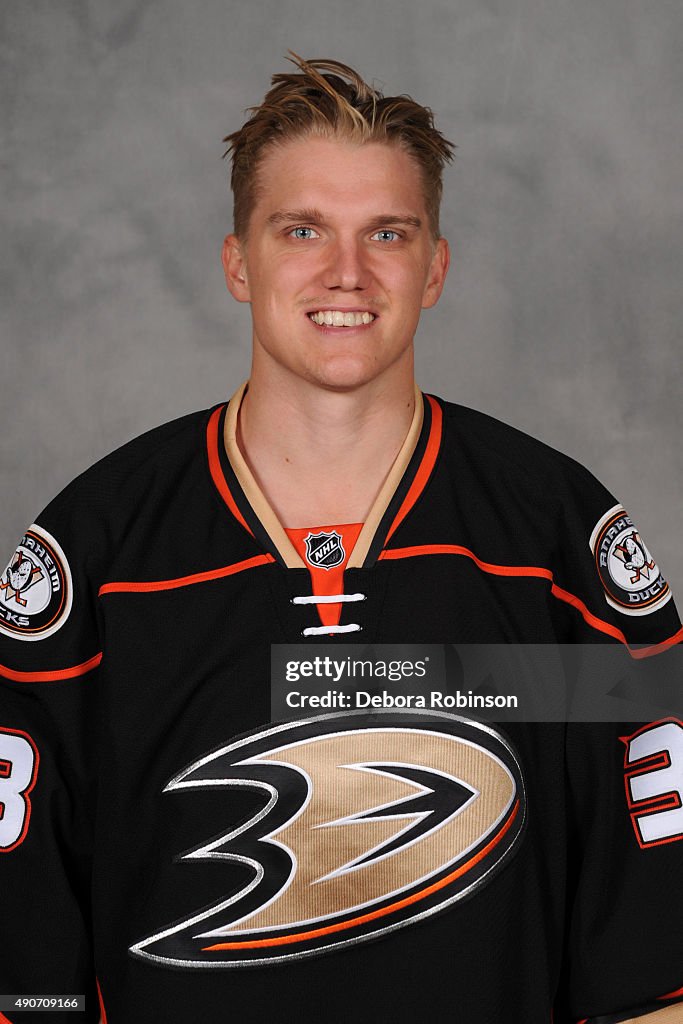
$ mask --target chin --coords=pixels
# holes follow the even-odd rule
[[[356,362],[348,360],[341,364],[320,366],[312,370],[309,379],[320,386],[329,390],[340,391],[352,390],[368,384],[382,373],[383,368],[376,366],[360,365]]]

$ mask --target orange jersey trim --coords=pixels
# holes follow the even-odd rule
[[[674,999],[679,997],[683,997],[683,987],[682,987],[674,991],[661,996],[657,997],[659,1001],[660,1000]]]
[[[569,604],[579,612],[589,626],[614,638],[626,646],[633,658],[640,659],[660,653],[683,640],[683,626],[673,636],[655,645],[636,648],[630,646],[624,633],[617,627],[594,615],[580,598],[555,584],[552,571],[543,567],[527,566],[508,566],[489,563],[480,559],[469,549],[461,545],[435,544],[433,545],[420,545],[404,548],[385,550],[379,555],[379,559],[399,559],[437,554],[452,554],[468,557],[483,571],[493,575],[512,577],[527,577],[545,579],[551,583],[551,592],[554,597]]]
[[[0,664],[0,675],[14,682],[49,682],[66,680],[84,675],[99,666],[104,654],[100,652],[87,661],[75,666],[57,670],[38,672],[17,671]]]
[[[468,871],[482,859],[495,847],[509,829],[519,810],[520,805],[518,800],[502,830],[483,848],[460,867],[435,883],[416,893],[379,910],[373,911],[347,921],[297,934],[281,936],[247,942],[221,943],[205,948],[201,951],[237,950],[284,945],[317,938],[370,922],[395,911],[400,910],[438,891]]]
[[[442,434],[442,422],[443,416],[440,404],[429,395],[425,395],[431,407],[432,417],[429,437],[421,463],[402,504],[388,532],[385,542],[387,542],[416,503],[425,487],[434,467],[440,449]]]
[[[99,979],[96,979],[97,992],[99,1005],[101,1016],[100,1024],[107,1024],[107,1017],[100,986]]]
[[[625,645],[634,659],[641,659],[661,653],[670,647],[675,645],[683,640],[683,626],[673,636],[655,645],[638,648],[630,646],[624,633],[616,627],[594,615],[590,612],[585,604],[576,596],[564,590],[553,583],[551,593],[560,600],[564,601],[578,610],[588,625],[604,633],[612,636]]]
[[[398,559],[436,554],[454,554],[469,557],[481,569],[490,574],[506,576],[519,576],[540,577],[552,581],[554,576],[550,570],[538,567],[528,566],[511,566],[499,565],[482,561],[469,549],[463,546],[448,544],[435,544],[431,545],[418,545],[404,548],[386,549],[379,554],[379,559]]]
[[[221,469],[218,448],[219,443],[218,428],[220,418],[225,406],[221,406],[213,412],[207,425],[207,444],[209,467],[213,481],[221,496],[234,516],[252,537],[253,533],[239,510],[233,498]]]
[[[174,579],[144,582],[114,582],[102,585],[97,595],[101,596],[112,593],[131,592],[137,593],[170,590],[226,577],[261,565],[273,563],[275,559],[269,554],[262,554],[224,567]]]

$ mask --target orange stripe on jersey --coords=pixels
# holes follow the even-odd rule
[[[100,652],[87,661],[64,669],[38,672],[17,671],[0,664],[0,675],[14,682],[49,682],[66,680],[84,675],[99,666],[104,655]]]
[[[105,584],[100,587],[98,594],[100,596],[112,593],[131,592],[139,593],[144,592],[153,592],[176,589],[195,584],[222,578],[262,565],[273,563],[275,559],[271,554],[262,554],[224,567],[174,579],[144,582],[114,582]]]
[[[673,636],[655,645],[639,647],[631,647],[624,633],[616,627],[592,614],[581,600],[574,595],[553,584],[550,592],[557,598],[564,601],[577,609],[589,626],[608,635],[612,636],[626,646],[631,656],[635,659],[641,659],[658,654],[677,644],[683,640],[683,626]]]
[[[12,1024],[12,1023],[1,1011],[0,1014],[0,1024]]]
[[[100,986],[99,979],[96,979],[97,990],[99,1005],[101,1016],[100,1024],[107,1024],[107,1018]]]
[[[422,890],[392,904],[352,919],[305,932],[246,942],[221,943],[205,948],[201,951],[235,950],[284,945],[317,938],[370,922],[411,905],[445,887],[472,868],[494,848],[507,832],[517,815],[520,805],[518,801],[513,808],[507,821],[499,833],[481,850],[457,869],[438,881]]]
[[[636,650],[631,652],[634,657],[646,657],[651,655],[660,653],[669,648],[683,642],[683,626],[673,636],[658,644],[647,647],[641,650]],[[683,989],[681,989],[679,994],[683,995]]]
[[[231,512],[246,530],[253,536],[253,532],[247,524],[233,498],[220,466],[218,427],[220,419],[224,406],[218,408],[212,413],[207,426],[207,446],[210,472],[215,485]]]
[[[628,644],[625,634],[615,626],[599,618],[591,613],[583,601],[575,595],[559,587],[553,582],[551,588],[551,592],[556,598],[565,602],[578,610],[588,625],[595,629],[613,637],[622,643],[628,646]]]
[[[658,997],[657,996],[658,1000],[663,1000],[672,999],[680,997],[683,997],[683,987],[682,987],[674,991]]]
[[[490,574],[506,576],[521,576],[540,577],[552,581],[553,575],[551,571],[543,568],[528,566],[510,566],[498,565],[482,561],[469,549],[463,546],[446,544],[436,544],[432,545],[420,545],[404,548],[383,550],[378,559],[399,559],[424,555],[441,554],[453,554],[466,556],[475,562],[479,568]]]
[[[493,575],[509,577],[528,577],[548,580],[551,584],[551,592],[554,597],[569,604],[579,612],[589,626],[612,637],[625,645],[633,658],[640,659],[660,653],[683,640],[683,626],[673,636],[655,645],[639,647],[631,647],[624,633],[617,627],[593,614],[581,599],[555,584],[552,571],[543,567],[525,566],[507,566],[484,562],[470,550],[460,545],[443,545],[433,544],[386,550],[379,555],[379,559],[398,559],[436,554],[452,554],[468,557],[483,571]]]
[[[387,542],[417,501],[425,487],[435,465],[441,443],[442,431],[442,410],[438,402],[430,396],[426,396],[431,408],[432,418],[429,437],[421,463],[404,500],[388,532],[385,543]]]

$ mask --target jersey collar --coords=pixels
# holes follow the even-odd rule
[[[418,500],[433,470],[441,446],[442,416],[440,404],[431,396],[426,396],[416,387],[415,413],[404,442],[370,510],[349,560],[346,568],[366,568],[374,564],[383,547]],[[210,470],[214,484],[234,518],[283,566],[289,568],[307,568],[257,483],[238,446],[236,438],[239,408],[247,387],[246,381],[227,404],[214,410],[207,425],[207,444]]]

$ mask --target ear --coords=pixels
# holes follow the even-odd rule
[[[247,278],[244,248],[235,234],[230,234],[224,239],[221,255],[227,287],[237,301],[250,302],[250,293]]]
[[[442,292],[450,263],[450,251],[448,243],[445,238],[438,238],[431,262],[422,300],[422,308],[430,308],[436,304]]]

